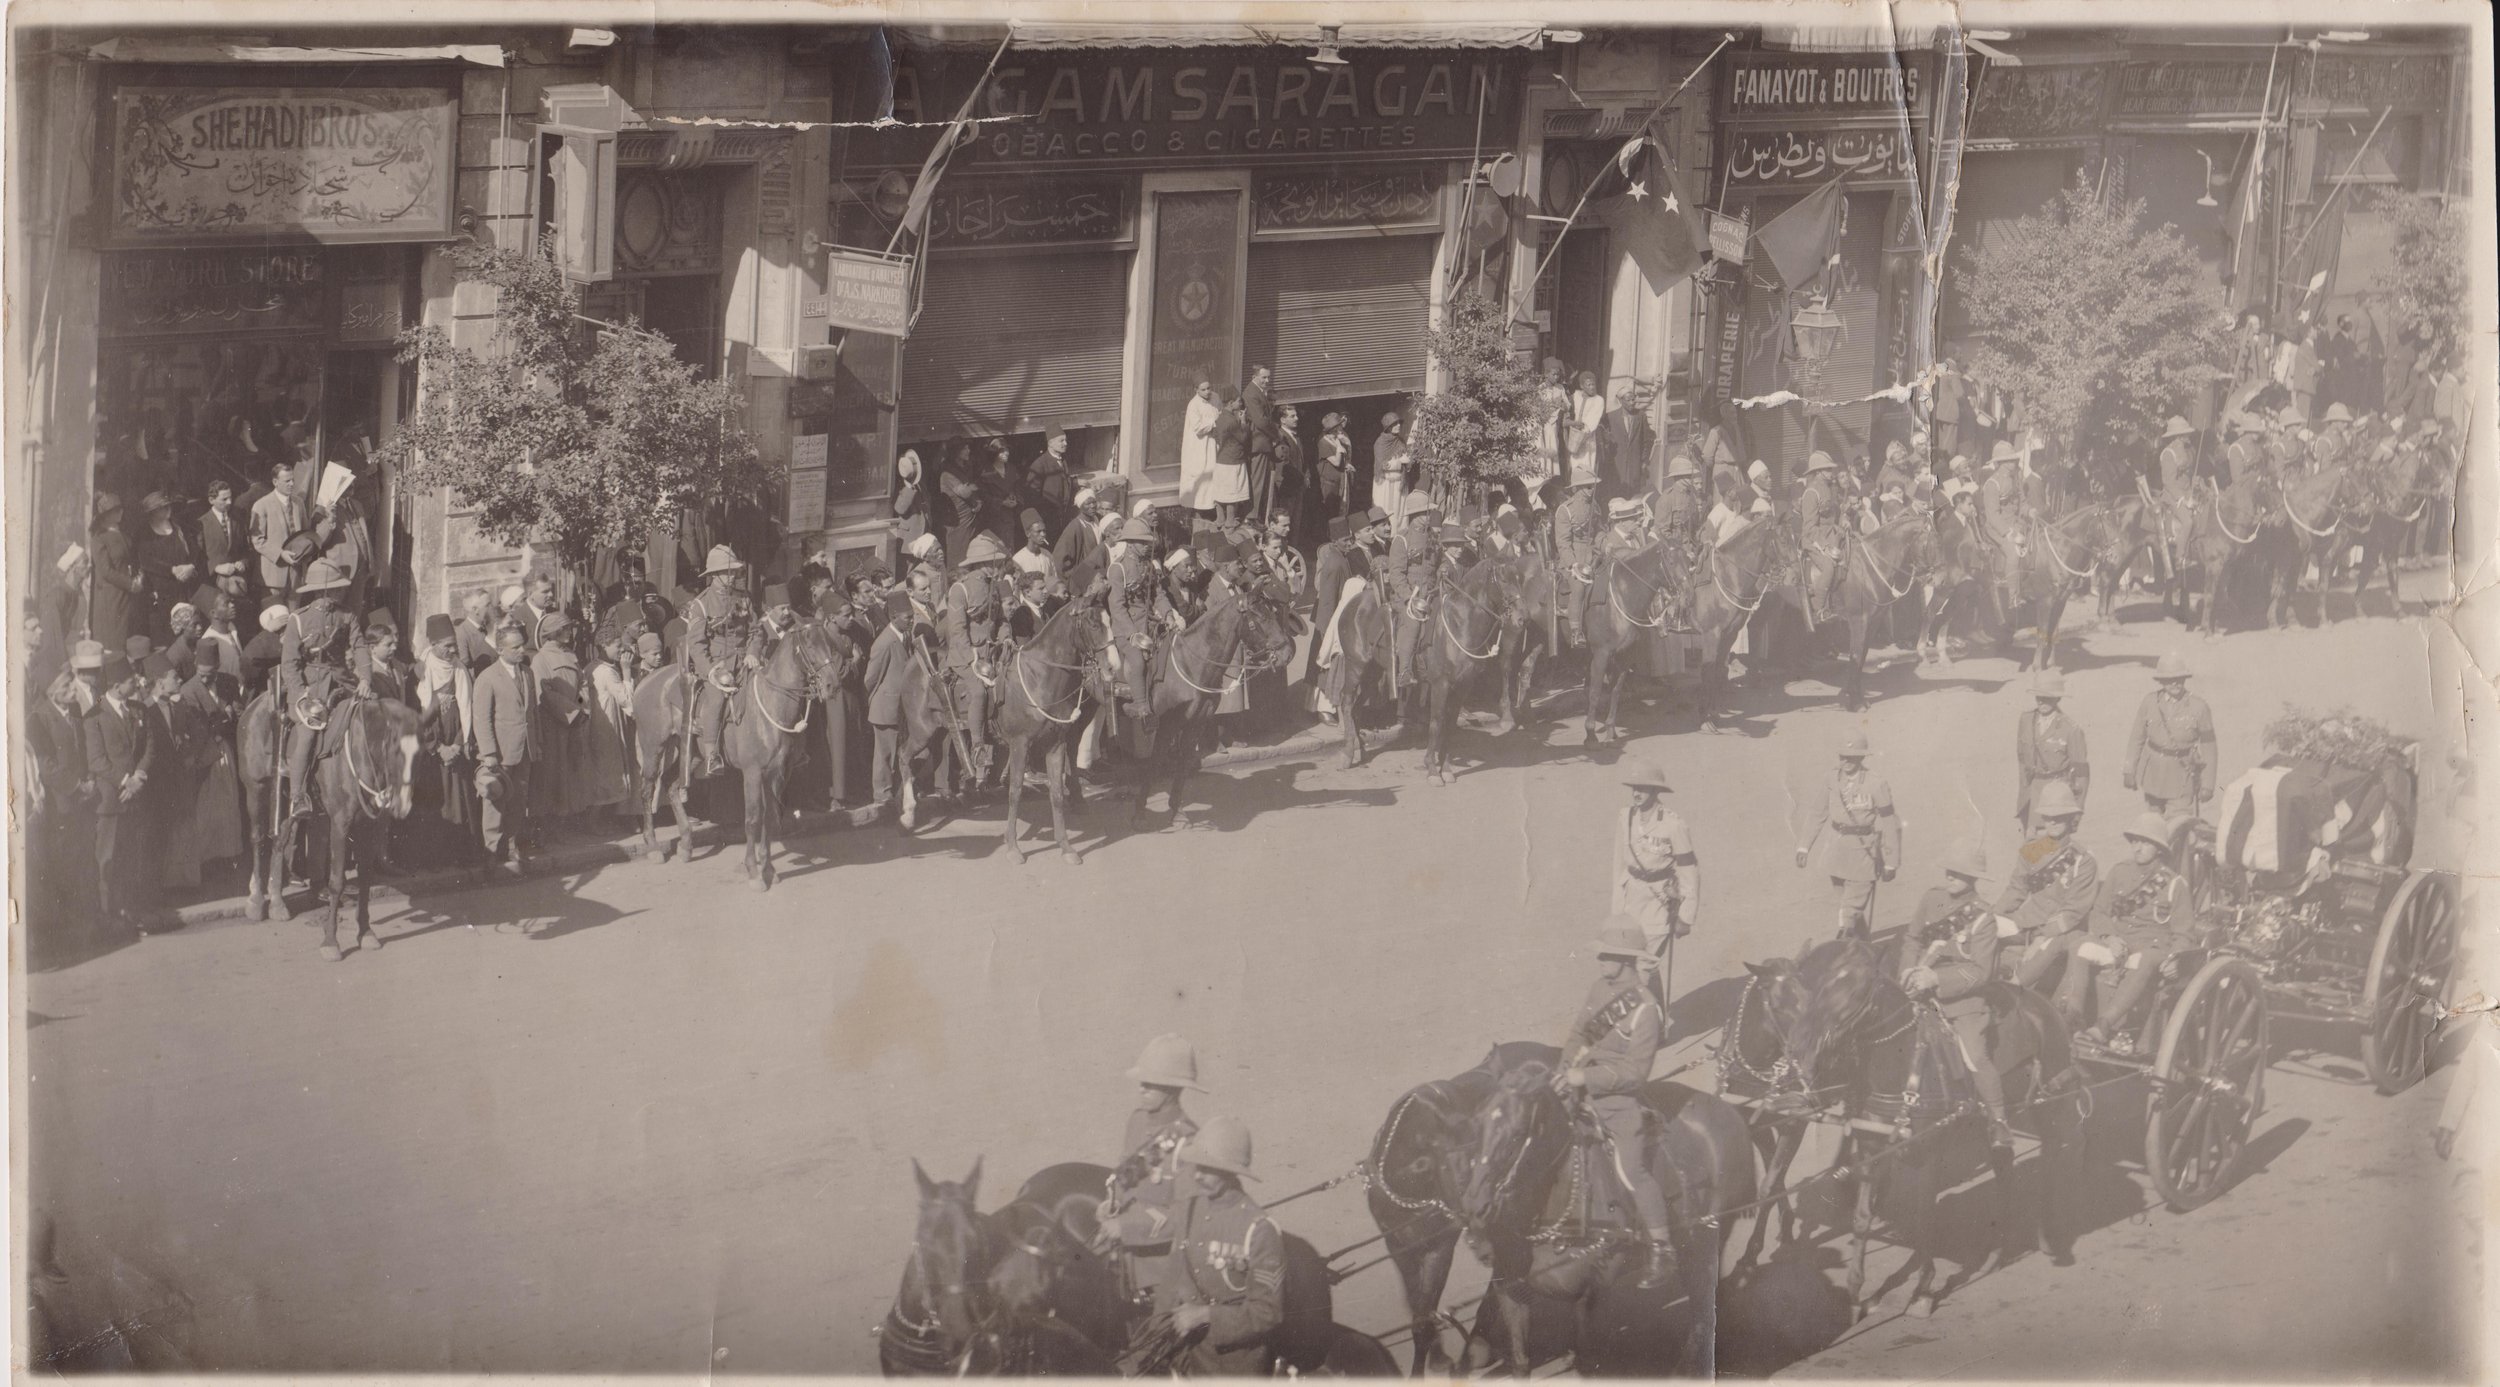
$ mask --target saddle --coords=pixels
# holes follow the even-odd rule
[[[1643,1120],[1638,1151],[1619,1152],[1593,1112],[1583,1105],[1573,1112],[1573,1147],[1553,1182],[1537,1227],[1539,1237],[1569,1243],[1590,1243],[1623,1239],[1640,1240],[1646,1236],[1625,1177],[1627,1167],[1644,1166],[1657,1174],[1670,1210],[1680,1207],[1684,1196],[1681,1176],[1663,1150],[1664,1127],[1670,1115],[1658,1107],[1666,1094],[1685,1095],[1691,1091],[1661,1082],[1647,1086],[1642,1093]]]
[[[2004,1081],[2010,1102],[2018,1091],[2010,1081],[2025,1068],[2036,1065],[2043,1087],[2070,1069],[2070,1041],[2049,1000],[2034,991],[2000,979],[1986,984],[1979,993],[1989,1008],[1984,1055],[1966,1055],[1959,1037],[1938,1007],[1931,1004],[1918,1008],[1920,1035],[1945,1080],[1945,1096],[1954,1107],[1978,1102],[1971,1075],[1974,1062],[1987,1062]]]

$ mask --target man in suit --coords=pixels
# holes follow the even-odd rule
[[[498,660],[473,681],[471,735],[476,747],[483,833],[489,862],[500,864],[508,855],[516,868],[523,866],[537,845],[530,810],[532,799],[531,777],[538,760],[538,686],[525,633],[518,627],[507,625],[498,632]]]
[[[556,610],[558,605],[553,577],[542,571],[532,578],[528,585],[526,599],[509,614],[510,620],[519,625],[533,649],[542,644],[542,627],[547,617]]]
[[[87,778],[95,790],[95,847],[100,912],[105,920],[145,932],[135,913],[143,909],[155,877],[154,864],[144,860],[141,843],[148,803],[144,795],[161,753],[148,712],[139,704],[140,677],[126,656],[112,655],[100,662],[103,695],[84,723],[83,740]]]
[[[1240,405],[1247,432],[1250,507],[1253,513],[1263,515],[1272,500],[1276,474],[1276,450],[1278,414],[1273,401],[1270,368],[1263,364],[1251,366],[1248,383],[1241,392]]]
[[[873,808],[880,813],[897,797],[899,777],[910,774],[909,767],[900,764],[904,677],[913,658],[911,644],[918,616],[908,595],[890,592],[884,599],[885,624],[879,629],[872,644],[862,678],[874,743],[871,773]]]
[[[1605,414],[1600,425],[1597,452],[1602,484],[1599,500],[1641,495],[1652,490],[1651,458],[1656,448],[1656,437],[1646,414],[1651,397],[1645,382],[1627,382],[1618,394],[1616,408]]]
[[[297,567],[286,558],[285,545],[305,524],[305,510],[294,486],[295,464],[281,460],[271,468],[270,491],[254,503],[250,515],[250,543],[260,560],[260,582],[271,599],[292,602]]]
[[[488,589],[480,588],[467,592],[462,605],[463,614],[455,627],[455,658],[471,676],[484,671],[495,659],[493,595]]]
[[[208,508],[200,521],[200,551],[216,588],[234,599],[238,608],[250,607],[251,575],[249,517],[234,505],[235,494],[231,482],[221,478],[210,482],[207,491]]]

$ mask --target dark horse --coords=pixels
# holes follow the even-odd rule
[[[1620,692],[1631,652],[1658,638],[1669,599],[1680,585],[1678,549],[1671,540],[1659,540],[1618,558],[1600,562],[1583,596],[1583,630],[1587,653],[1587,675],[1584,699],[1584,746],[1623,741],[1619,718]]]
[[[1021,842],[1020,800],[1028,767],[1037,747],[1044,757],[1054,836],[1061,855],[1073,865],[1083,860],[1070,843],[1066,823],[1066,801],[1074,789],[1072,750],[1093,700],[1090,690],[1108,640],[1100,588],[1083,598],[1067,603],[1045,620],[1029,642],[1008,655],[999,680],[1004,690],[995,728],[1008,747],[1005,842],[1020,863],[1028,856]]]
[[[2067,1027],[2038,993],[2005,985],[1992,986],[1992,1054],[1983,1058],[2003,1071],[2009,1113],[2041,1140],[2037,1202],[2018,1204],[2012,1152],[1990,1145],[1954,1036],[1932,1003],[1911,998],[1895,982],[1890,949],[1865,940],[1841,939],[1813,946],[1798,960],[1746,965],[1752,975],[1719,1049],[1723,1091],[1760,1101],[1782,1123],[1770,1177],[1771,1193],[1779,1193],[1809,1117],[1847,1123],[1843,1164],[1859,1172],[1855,1247],[1847,1290],[1854,1312],[1864,1314],[1864,1246],[1875,1216],[1878,1187],[1912,1257],[1874,1296],[1911,1277],[1910,1313],[1927,1316],[1945,1294],[2044,1239],[2058,1266],[2071,1261],[2071,1232],[2061,1204],[2081,1153],[2081,1119],[2070,1087],[2077,1082]],[[1942,1287],[1934,1284],[1940,1197],[1984,1158],[1993,1178],[2000,1243]],[[1753,1261],[1766,1223],[1758,1224],[1742,1262]]]
[[[1343,742],[1342,763],[1348,770],[1360,764],[1365,753],[1360,721],[1367,697],[1390,681],[1394,644],[1392,621],[1376,580],[1364,579],[1362,590],[1341,601],[1341,611],[1334,614],[1337,645],[1330,664],[1321,674],[1322,686],[1339,720]],[[1328,633],[1323,625],[1321,639]]]
[[[1169,813],[1179,815],[1182,788],[1198,768],[1212,716],[1227,692],[1253,676],[1283,664],[1292,655],[1296,620],[1281,598],[1259,583],[1218,592],[1198,619],[1156,649],[1150,657],[1159,661],[1151,715],[1138,738],[1137,781],[1131,816],[1132,827],[1143,825],[1148,800],[1158,782],[1167,784]]]
[[[1509,594],[1495,558],[1482,559],[1442,584],[1439,598],[1416,644],[1416,663],[1410,695],[1418,700],[1425,716],[1426,736],[1424,774],[1446,785],[1455,779],[1448,765],[1446,744],[1459,699],[1479,672],[1498,662]]]
[[[2023,522],[2024,551],[2016,558],[1992,540],[1983,585],[1999,644],[2009,644],[2013,635],[2013,609],[2025,602],[2034,603],[2035,647],[2028,668],[2035,671],[2047,668],[2053,659],[2058,628],[2067,603],[2091,584],[2097,573],[2112,566],[2125,543],[2130,518],[2116,502],[2099,502],[2068,511],[2053,520],[2033,517]]]
[[[727,762],[742,774],[744,785],[744,871],[755,891],[768,891],[776,878],[772,858],[780,811],[780,798],[789,760],[798,747],[814,709],[832,694],[841,677],[840,656],[829,633],[814,622],[802,622],[781,638],[762,669],[753,671],[737,697],[746,703],[745,715],[726,728],[723,739]]]
[[[1701,637],[1705,659],[1699,677],[1696,698],[1704,727],[1716,727],[1718,710],[1727,703],[1727,663],[1738,635],[1752,623],[1766,600],[1786,580],[1797,560],[1796,547],[1783,526],[1770,518],[1755,520],[1709,549],[1692,577],[1692,620]],[[1763,663],[1759,651],[1748,657],[1749,672],[1760,669]]]
[[[1507,592],[1506,617],[1502,624],[1500,652],[1494,663],[1501,686],[1500,720],[1493,733],[1504,737],[1522,724],[1531,698],[1539,656],[1550,653],[1560,634],[1554,629],[1559,614],[1557,585],[1551,559],[1540,543],[1530,542],[1501,559],[1499,572]]]
[[[1814,631],[1840,627],[1847,637],[1841,654],[1849,668],[1843,691],[1844,705],[1853,712],[1864,705],[1863,673],[1871,626],[1900,599],[1917,590],[1924,579],[1941,565],[1935,530],[1925,514],[1902,514],[1864,535],[1851,526],[1844,531],[1838,583],[1809,594],[1808,586],[1821,582],[1803,562],[1795,566],[1793,580],[1778,591]]]
[[[1451,1365],[1438,1337],[1440,1302],[1461,1236],[1493,1278],[1464,1352],[1472,1359],[1479,1341],[1502,1352],[1517,1375],[1530,1370],[1527,1330],[1532,1295],[1566,1300],[1575,1312],[1578,1363],[1589,1362],[1592,1316],[1600,1295],[1637,1277],[1643,1259],[1637,1231],[1579,1219],[1584,1172],[1573,1115],[1549,1084],[1559,1053],[1551,1046],[1517,1041],[1496,1046],[1478,1066],[1454,1078],[1419,1085],[1400,1098],[1375,1137],[1369,1162],[1368,1205],[1398,1269],[1409,1309],[1415,1374],[1447,1372]],[[1754,1159],[1745,1123],[1734,1109],[1710,1096],[1660,1081],[1643,1090],[1660,1132],[1643,1155],[1673,1199],[1682,1286],[1695,1331],[1685,1342],[1685,1367],[1708,1367],[1707,1327],[1715,1317],[1722,1217],[1755,1199]]]
[[[977,1160],[962,1182],[933,1181],[913,1162],[920,1203],[913,1249],[891,1309],[878,1331],[880,1366],[885,1375],[1113,1375],[1116,1361],[1083,1332],[1089,1305],[1098,1312],[1117,1300],[1116,1287],[1105,1288],[1094,1253],[1049,1217],[1049,1211],[1019,1203],[987,1216],[976,1209],[981,1163]]]
[[[395,700],[356,696],[332,708],[333,726],[325,733],[312,771],[327,848],[327,906],[320,949],[323,958],[334,961],[342,957],[336,937],[352,852],[357,856],[356,946],[380,950],[383,941],[370,929],[370,863],[380,856],[365,853],[371,825],[405,818],[413,804],[414,761],[424,742],[420,715]],[[282,892],[286,865],[295,844],[297,819],[281,817],[276,790],[283,740],[271,694],[264,692],[244,712],[241,763],[253,844],[249,900],[254,918],[291,918]]]

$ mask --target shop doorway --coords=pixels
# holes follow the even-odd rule
[[[1548,354],[1561,358],[1571,379],[1583,370],[1594,373],[1602,389],[1609,376],[1605,344],[1608,308],[1610,259],[1607,232],[1601,228],[1576,228],[1564,235],[1552,270],[1553,292],[1539,301],[1552,304],[1552,330],[1548,335]]]

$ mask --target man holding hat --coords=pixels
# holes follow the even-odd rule
[[[2156,691],[2147,695],[2139,706],[2130,737],[2124,785],[2143,794],[2148,807],[2158,812],[2192,813],[2215,789],[2216,736],[2208,703],[2187,691],[2188,669],[2176,651],[2165,653],[2155,669]]]
[[[1439,540],[1439,508],[1427,493],[1418,492],[1405,498],[1399,514],[1399,527],[1391,543],[1383,577],[1386,596],[1390,599],[1395,624],[1397,668],[1401,685],[1411,683],[1424,624],[1432,612],[1439,591],[1442,556]]]
[[[1990,1012],[1984,988],[1995,980],[2000,943],[1996,916],[1978,896],[1975,885],[1986,869],[1977,844],[1963,843],[1948,851],[1942,864],[1945,880],[1926,892],[1900,943],[1904,955],[1900,985],[1913,996],[1931,992],[1953,1032],[1989,1120],[1992,1144],[2005,1148],[2013,1145],[2001,1075],[1993,1063],[1988,1042]]]
[[[161,761],[171,757],[171,750],[161,745],[157,724],[140,702],[141,677],[125,655],[107,655],[101,643],[86,642],[72,656],[73,669],[96,671],[102,694],[82,725],[86,778],[95,792],[94,844],[100,913],[105,920],[147,933],[140,919],[153,895],[156,865],[146,859],[144,839],[150,805],[144,794]]]
[[[1652,959],[1664,956],[1669,937],[1687,934],[1698,922],[1699,870],[1691,833],[1684,820],[1666,801],[1671,789],[1657,763],[1638,759],[1628,764],[1618,778],[1632,795],[1618,822],[1613,844],[1613,914],[1638,924]]]
[[[1901,854],[1900,827],[1888,781],[1865,767],[1870,745],[1864,734],[1852,731],[1841,743],[1838,766],[1828,783],[1824,803],[1807,842],[1796,849],[1796,865],[1806,867],[1811,857],[1829,881],[1837,909],[1840,935],[1863,937],[1870,927],[1877,883],[1896,876]]]
[[[1597,495],[1598,479],[1595,469],[1574,469],[1569,477],[1567,494],[1552,514],[1552,539],[1557,562],[1558,600],[1573,643],[1584,641],[1582,602],[1598,558],[1599,542],[1606,525]]]
[[[2035,706],[2018,717],[2015,748],[2018,772],[2017,824],[2027,831],[2034,793],[2042,782],[2054,779],[2068,784],[2079,804],[2087,798],[2090,773],[2087,738],[2081,726],[2061,710],[2065,689],[2062,672],[2049,668],[2034,678]]]
[[[1610,920],[1596,944],[1600,972],[1571,1027],[1551,1084],[1559,1095],[1581,1097],[1605,1134],[1616,1172],[1630,1195],[1645,1238],[1647,1258],[1638,1286],[1650,1290],[1669,1285],[1676,1277],[1677,1259],[1672,1240],[1673,1223],[1666,1193],[1644,1155],[1648,1111],[1639,1096],[1665,1038],[1665,1012],[1645,974],[1650,961],[1640,927],[1630,918],[1617,916]]]
[[[280,700],[288,719],[287,769],[292,818],[310,818],[314,812],[312,772],[316,745],[329,725],[332,711],[351,691],[360,696],[371,697],[370,667],[364,659],[365,645],[354,618],[339,606],[348,582],[343,574],[328,560],[316,558],[306,567],[296,590],[301,601],[283,629],[279,673]]]
[[[1158,656],[1164,631],[1177,626],[1177,615],[1152,557],[1156,536],[1153,526],[1143,518],[1131,517],[1119,532],[1114,555],[1106,572],[1108,584],[1107,609],[1117,658],[1132,710],[1141,721],[1152,714],[1155,689],[1162,669]]]
[[[972,538],[959,569],[944,598],[941,627],[946,672],[953,683],[974,763],[970,769],[975,785],[986,781],[992,758],[988,732],[996,664],[995,644],[999,637],[1004,608],[1011,594],[997,578],[998,567],[1007,559],[1003,548],[994,537],[985,533]]]
[[[1121,1148],[1114,1162],[1110,1189],[1097,1214],[1103,1232],[1123,1249],[1132,1288],[1148,1290],[1160,1283],[1171,1238],[1171,1216],[1178,1170],[1176,1151],[1200,1129],[1182,1107],[1182,1091],[1207,1092],[1198,1082],[1194,1048],[1179,1034],[1165,1034],[1150,1041],[1126,1076],[1138,1085],[1138,1101],[1128,1117]]]
[[[2127,827],[2130,858],[2117,864],[2101,884],[2095,908],[2106,937],[2078,948],[2078,956],[2105,969],[2119,969],[2122,975],[2114,993],[2103,1002],[2083,1039],[2128,1054],[2135,1050],[2129,1019],[2150,989],[2162,965],[2180,945],[2175,929],[2194,924],[2187,908],[2186,882],[2170,865],[2170,821],[2158,812],[2146,811]]]
[[[1253,1176],[1251,1133],[1238,1118],[1216,1117],[1180,1145],[1175,1156],[1185,1168],[1172,1218],[1171,1251],[1153,1295],[1157,1314],[1166,1318],[1184,1346],[1172,1370],[1187,1376],[1264,1376],[1272,1366],[1274,1334],[1283,1321],[1282,1288],[1285,1266],[1281,1231],[1241,1184]]]
[[[754,615],[744,588],[746,567],[726,544],[711,547],[703,572],[706,588],[685,606],[687,660],[696,676],[693,734],[699,763],[689,771],[693,779],[717,774],[723,769],[722,737],[751,659],[749,647],[753,636]]]

